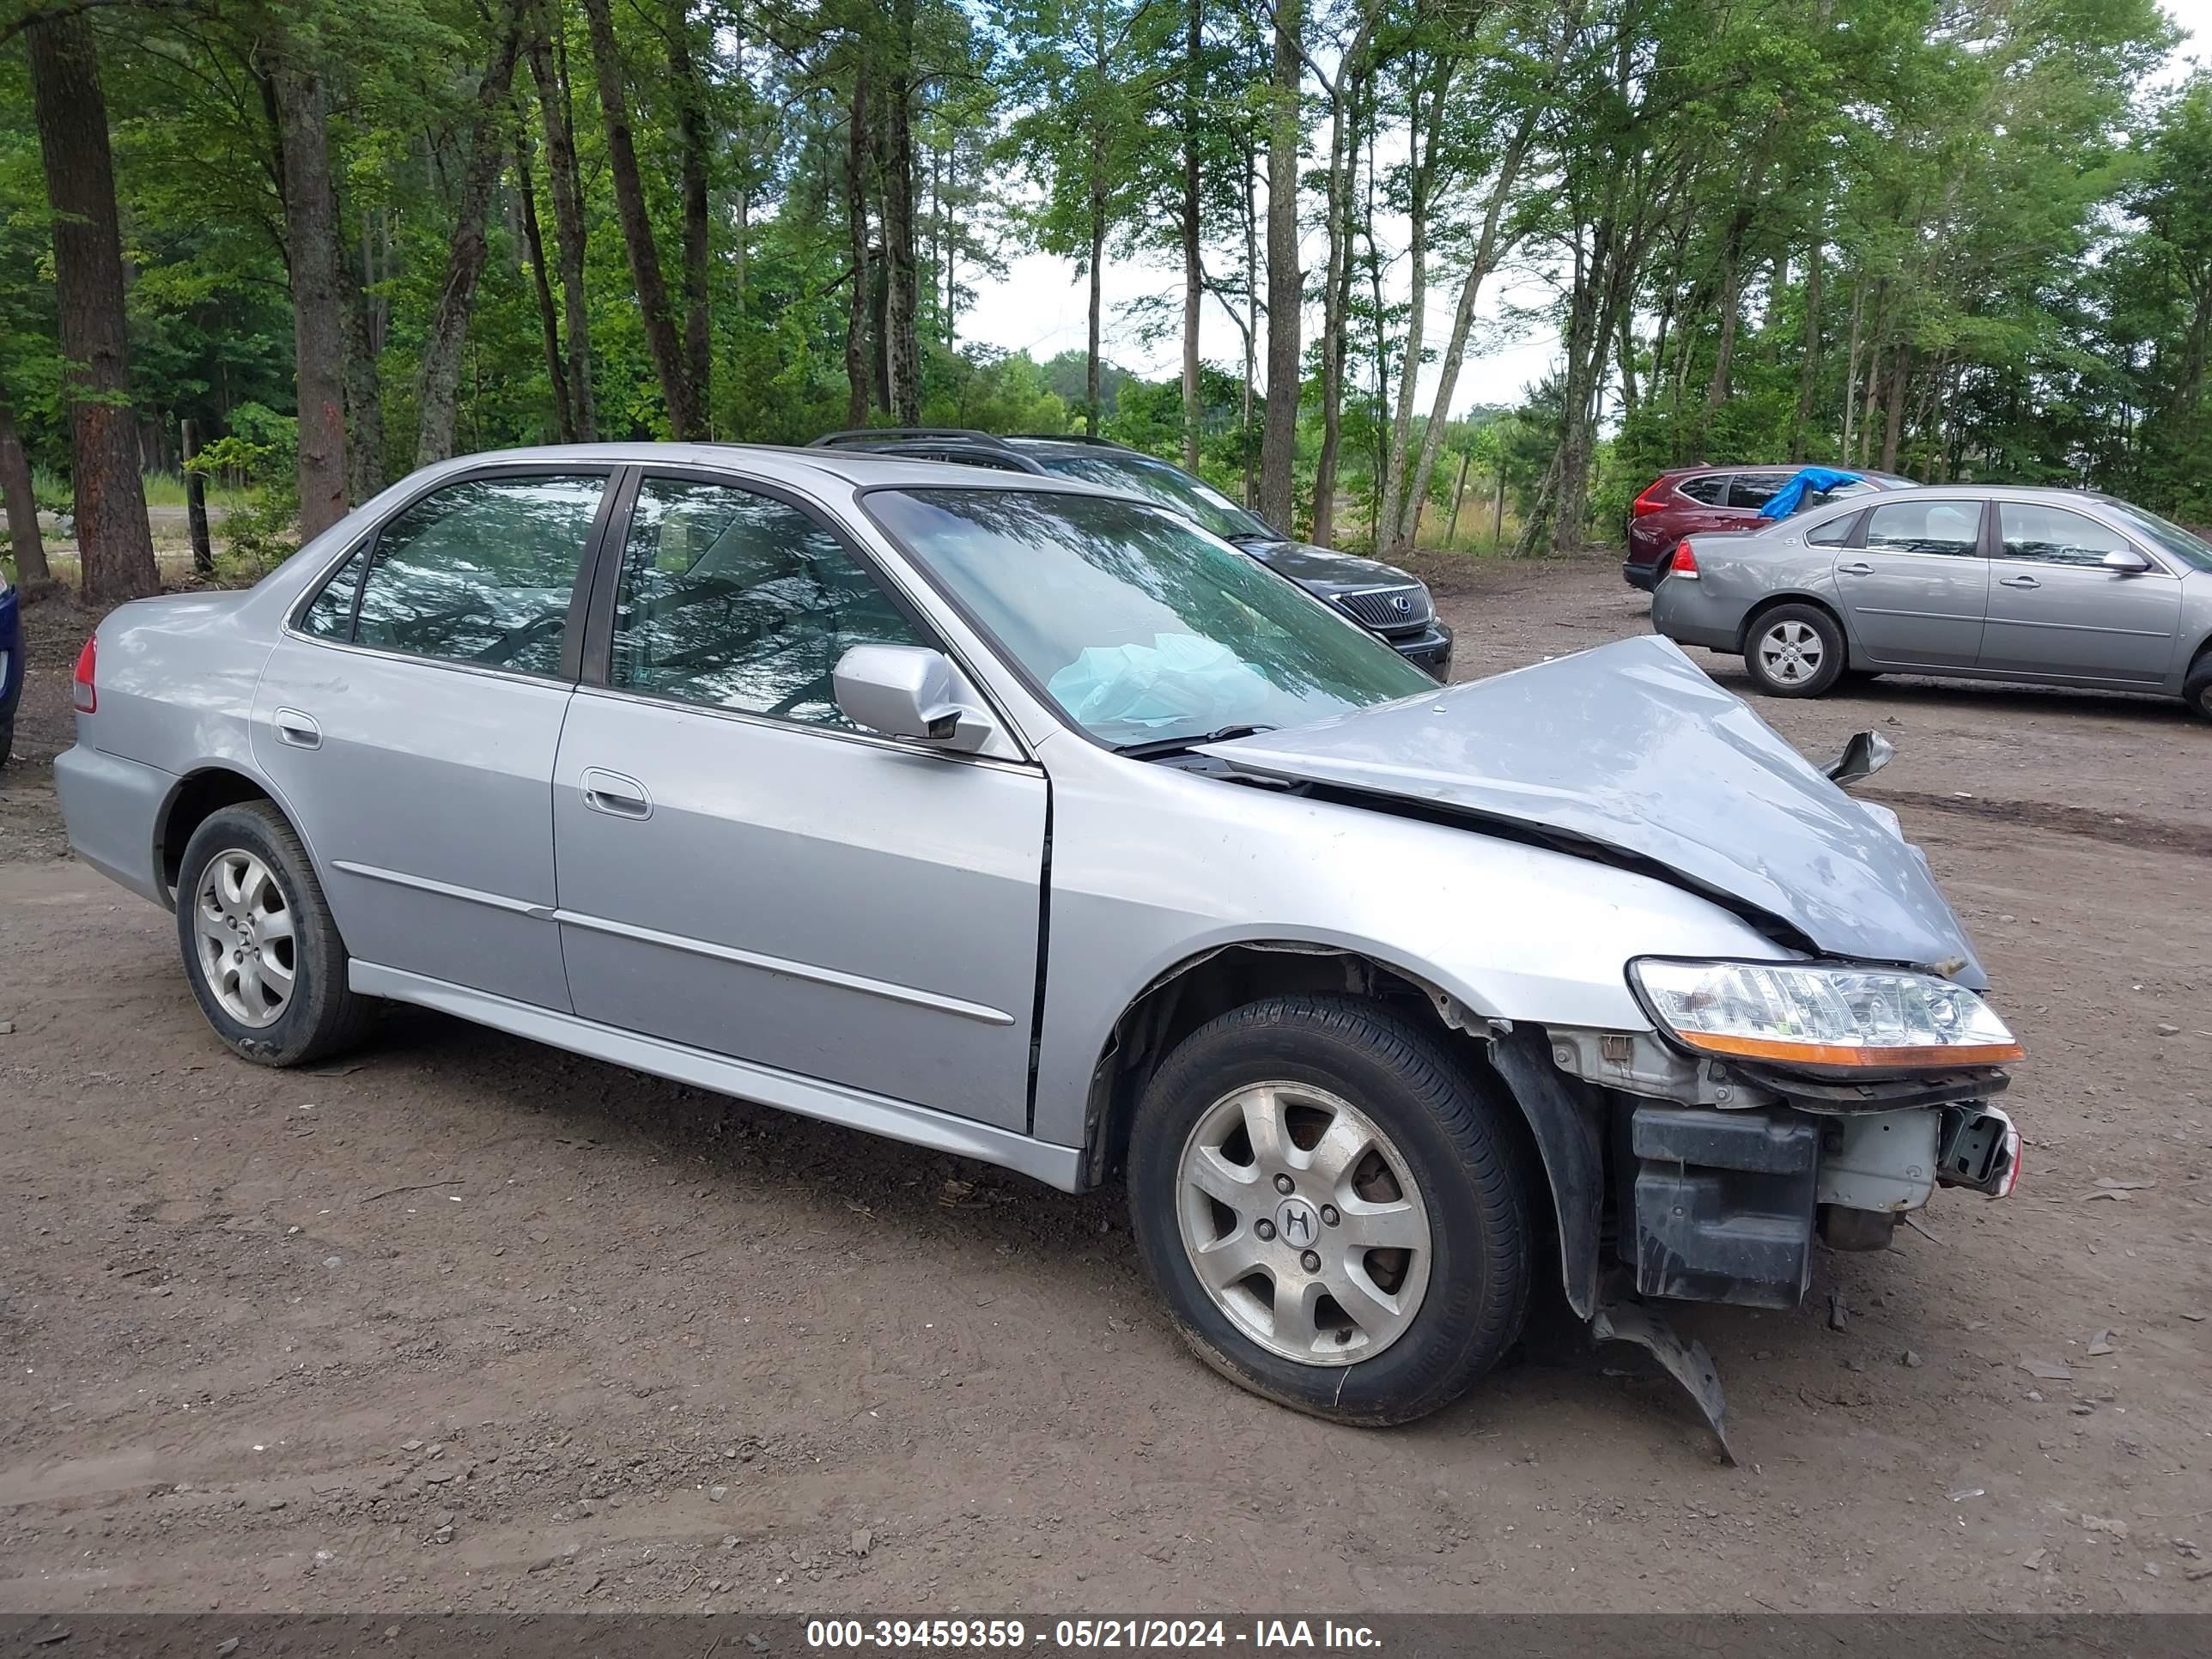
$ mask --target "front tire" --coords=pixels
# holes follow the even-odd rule
[[[1377,1003],[1346,996],[1277,997],[1225,1013],[1186,1038],[1146,1089],[1133,1126],[1128,1183],[1133,1231],[1145,1263],[1184,1338],[1209,1366],[1254,1392],[1311,1415],[1362,1426],[1407,1423],[1447,1405],[1494,1365],[1520,1336],[1532,1275],[1528,1188],[1511,1103],[1425,1029]]]
[[[304,847],[285,818],[268,802],[250,802],[220,809],[198,825],[187,842],[179,867],[176,913],[180,949],[195,997],[216,1034],[240,1057],[281,1068],[321,1059],[359,1040],[368,1023],[371,1004],[347,987],[347,953]]]
[[[2201,653],[2192,665],[2185,681],[2184,700],[2191,710],[2202,720],[2212,720],[2212,650]]]
[[[1743,660],[1750,678],[1761,693],[1781,697],[1809,698],[1822,696],[1832,688],[1848,666],[1848,646],[1840,627],[1832,615],[1817,605],[1784,603],[1759,613],[1746,628]]]

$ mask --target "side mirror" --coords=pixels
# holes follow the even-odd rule
[[[2112,574],[2130,575],[2144,574],[2152,568],[2151,562],[2146,556],[2134,550],[2114,550],[2106,553],[2100,562],[2102,568]]]
[[[1894,744],[1883,735],[1869,730],[1859,732],[1850,738],[1839,757],[1826,769],[1826,776],[1842,787],[1863,780],[1886,766],[1894,757]]]
[[[997,729],[988,713],[948,659],[939,650],[921,647],[866,644],[849,647],[833,671],[836,701],[842,713],[857,726],[884,736],[925,743],[949,752],[969,753],[984,747]]]

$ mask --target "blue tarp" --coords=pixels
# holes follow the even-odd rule
[[[1863,482],[1862,474],[1820,467],[1807,467],[1796,473],[1759,509],[1759,517],[1770,520],[1784,520],[1805,506],[1807,496],[1832,490],[1844,483]]]

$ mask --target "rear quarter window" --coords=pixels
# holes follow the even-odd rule
[[[1676,487],[1678,493],[1694,501],[1711,506],[1719,506],[1727,504],[1731,475],[1709,474],[1682,480]]]

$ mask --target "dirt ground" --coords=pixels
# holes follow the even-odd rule
[[[374,1047],[317,1073],[269,1073],[225,1057],[186,994],[168,917],[66,860],[46,763],[66,739],[66,677],[85,619],[50,602],[30,613],[36,674],[0,806],[0,1608],[695,1609],[854,1613],[2212,1608],[2212,730],[2150,701],[1885,681],[1814,706],[1760,702],[1759,711],[1816,757],[1868,725],[1895,738],[1899,757],[1867,791],[1897,807],[1969,922],[2030,1054],[2009,1100],[2030,1140],[2021,1194],[2001,1205],[1947,1193],[1885,1255],[1821,1257],[1807,1306],[1793,1315],[1691,1310],[1728,1385],[1741,1468],[1718,1466],[1686,1401],[1620,1348],[1595,1351],[1557,1305],[1539,1316],[1522,1357],[1457,1407],[1412,1430],[1373,1434],[1322,1426],[1235,1391],[1184,1352],[1140,1280],[1118,1191],[1074,1200],[1013,1178],[525,1045],[426,1013],[394,1012]],[[1644,630],[1644,602],[1599,561],[1436,572],[1471,675]]]

